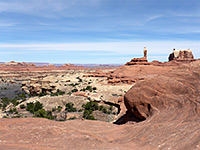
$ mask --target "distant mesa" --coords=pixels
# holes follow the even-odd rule
[[[37,65],[33,63],[27,63],[23,62],[23,63],[12,61],[11,62],[3,63],[0,64],[0,70],[5,71],[43,71],[60,70],[85,70],[89,69],[81,66],[77,66],[72,64],[67,64],[60,66],[56,66],[52,64],[48,64],[44,63],[46,65]]]

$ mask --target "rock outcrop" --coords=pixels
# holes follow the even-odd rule
[[[138,58],[134,58],[129,62],[128,62],[124,65],[150,65],[150,64],[147,59],[147,50],[145,46],[144,48],[144,57]]]
[[[193,118],[197,118],[200,114],[200,61],[197,61],[190,64],[186,64],[179,67],[165,74],[150,78],[143,81],[139,82],[128,91],[125,95],[124,101],[126,106],[128,110],[127,115],[132,117],[133,120],[142,121],[151,117],[155,115],[155,113],[164,111],[169,113],[174,119],[189,120]]]
[[[168,58],[170,62],[171,61],[173,60],[178,61],[184,61],[182,62],[186,61],[184,62],[190,61],[188,62],[195,61],[192,51],[190,49],[184,50],[177,50],[173,49],[173,53],[170,54]]]
[[[148,61],[146,57],[141,57],[143,58],[134,58],[129,62],[128,62],[124,65],[150,65],[150,63]]]

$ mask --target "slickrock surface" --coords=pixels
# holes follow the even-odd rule
[[[142,79],[147,78],[161,74],[163,74],[167,72],[173,68],[177,67],[175,66],[163,66],[145,65],[127,65],[120,67],[121,68],[114,70],[116,71],[110,72],[110,73],[108,77],[108,83],[113,83],[111,84],[120,83],[133,83],[139,80],[144,80]]]
[[[140,121],[147,119],[143,124],[137,126],[137,130],[133,130],[132,135],[136,135],[137,139],[139,139],[145,135],[144,143],[150,143],[158,145],[158,149],[174,149],[189,150],[200,149],[200,125],[199,127],[200,119],[200,60],[192,63],[183,65],[176,69],[172,70],[166,74],[155,77],[150,78],[143,81],[139,82],[128,91],[125,95],[125,104],[128,110],[126,117],[124,117],[124,121],[126,119]],[[135,136],[131,138],[136,139]]]
[[[137,82],[127,93],[124,100],[129,113],[133,122],[128,121],[128,124],[120,125],[116,125],[109,123],[98,121],[78,120],[62,122],[59,122],[36,118],[3,119],[0,119],[0,150],[17,150],[32,149],[39,150],[43,149],[54,150],[74,149],[76,150],[85,149],[101,150],[99,149],[122,150],[200,150],[200,64],[200,60],[192,63],[183,65],[164,74]]]
[[[51,121],[46,119],[32,118],[23,118],[18,119],[0,119],[0,150],[26,150],[30,149],[37,150],[41,150],[45,149],[52,150],[89,150],[87,149],[100,150],[104,149],[115,150],[117,149],[122,150],[135,149],[140,150],[140,148],[134,143],[130,141],[118,142],[122,139],[126,139],[127,133],[126,128],[129,126],[120,126],[104,122],[98,121],[79,120],[62,122]]]

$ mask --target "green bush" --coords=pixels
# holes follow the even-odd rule
[[[57,107],[52,108],[52,112],[56,111],[56,109],[59,113],[61,111],[62,107],[63,106],[59,106],[56,108]]]
[[[34,113],[34,103],[32,102],[28,103],[27,102],[26,110],[32,113]]]
[[[66,106],[65,111],[70,112],[76,112],[78,110],[73,106],[75,105],[71,102],[67,103],[65,106],[65,108]]]
[[[71,91],[73,93],[78,91],[76,88]]]
[[[8,112],[12,114],[18,114],[18,112],[16,108],[12,108],[14,109],[10,108],[10,110]]]
[[[40,97],[48,95],[47,93],[40,93],[38,96]]]
[[[91,92],[97,90],[97,88],[96,87],[88,86],[87,87],[80,90],[81,91],[90,91]]]
[[[54,96],[64,95],[65,93],[65,92],[58,89],[57,89],[56,93],[52,93],[49,95]]]
[[[19,118],[23,117],[19,114],[15,116],[10,117],[13,118]]]
[[[37,100],[34,104],[33,102],[27,103],[27,105],[26,110],[32,113],[36,112],[34,111],[38,111],[38,110],[43,108],[43,104],[38,101]]]
[[[49,119],[53,119],[52,114],[52,112],[50,111],[45,111],[44,109],[40,109],[34,112],[34,114],[35,117],[45,118]]]
[[[87,110],[90,110],[95,111],[93,110],[98,110],[98,103],[96,102],[91,101],[87,103],[86,104],[84,108]]]
[[[2,110],[6,110],[4,109],[11,103],[15,106],[16,106],[20,103],[19,102],[16,98],[12,99],[10,99],[6,97],[3,98],[2,97],[0,101],[1,103]]]
[[[83,118],[90,120],[95,120],[94,116],[92,114],[93,111],[91,110],[85,110],[83,114]]]
[[[87,103],[82,105],[83,109],[84,107],[83,118],[91,120],[95,120],[94,115],[93,117],[92,112],[99,109],[98,103],[96,102],[91,101]]]
[[[68,85],[74,87],[80,84],[78,83],[72,83]]]
[[[21,93],[23,94],[18,94],[17,97],[23,101],[27,100],[25,99],[27,98],[25,93]]]
[[[20,109],[22,109],[26,108],[24,104],[22,104],[21,106],[20,104]]]
[[[66,93],[69,95],[70,95],[73,93],[71,92]]]

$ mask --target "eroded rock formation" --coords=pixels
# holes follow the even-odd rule
[[[184,50],[179,50],[173,49],[173,53],[170,54],[168,58],[170,62],[171,61],[173,60],[180,61],[194,61],[195,60],[192,52],[190,49]]]
[[[174,112],[171,117],[176,117],[185,120],[197,117],[200,113],[200,61],[197,61],[190,64],[185,64],[165,74],[150,78],[143,81],[139,82],[134,86],[126,93],[124,101],[127,108],[128,109],[127,114],[128,116],[132,116],[133,120],[141,121],[146,119],[154,115],[155,113],[163,111],[169,111],[169,113]],[[182,115],[184,112],[184,116]]]

